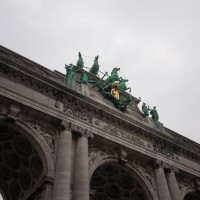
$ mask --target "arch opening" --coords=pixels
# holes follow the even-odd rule
[[[20,129],[12,126],[3,126],[1,123],[0,128],[0,185],[1,189],[0,191],[3,200],[16,200],[24,198],[28,198],[33,199],[37,197],[38,199],[42,195],[40,189],[41,183],[44,177],[44,173],[45,169],[44,164],[34,144],[26,137],[20,132]]]
[[[191,192],[187,194],[184,198],[184,200],[200,200],[200,193],[195,192]]]
[[[90,186],[91,190],[91,192],[90,196],[91,200],[112,200],[116,199],[125,200],[150,200],[149,195],[148,195],[146,190],[143,186],[129,169],[126,167],[116,163],[107,163],[98,167],[94,172],[91,178]]]

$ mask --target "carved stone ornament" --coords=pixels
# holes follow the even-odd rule
[[[61,124],[61,128],[64,129],[70,130],[74,132],[75,132],[76,137],[77,136],[80,136],[88,138],[92,138],[91,139],[94,137],[94,133],[91,131],[90,131],[87,129],[75,124],[70,122],[62,121]]]
[[[7,116],[7,120],[14,122],[18,119],[18,115],[19,116],[21,112],[21,108],[18,106],[14,104],[11,104],[9,108]]]
[[[52,153],[56,152],[55,151],[55,135],[54,131],[51,131],[46,129],[40,125],[38,121],[34,122],[36,123],[32,122],[28,122],[28,123],[31,127],[37,131],[37,133],[38,133],[43,136],[43,137],[49,146],[52,150]]]
[[[199,191],[200,191],[200,179],[195,179],[194,182],[195,182],[196,190]]]
[[[156,191],[156,186],[155,181],[154,179],[152,170],[147,166],[144,166],[139,162],[133,159],[132,158],[129,162],[129,164],[130,164],[139,171],[142,176],[151,186],[154,191]]]
[[[60,104],[56,101],[55,106],[56,108],[60,108]]]
[[[119,158],[122,163],[124,163],[128,162],[127,157],[128,155],[126,150],[121,148],[120,147]]]
[[[193,181],[189,179],[182,179],[179,177],[177,177],[177,180],[179,188],[182,194],[185,190],[186,191],[189,189],[195,189],[195,186],[194,181]]]
[[[163,161],[156,159],[153,164],[153,166],[154,168],[158,168],[163,167]]]
[[[109,146],[94,142],[89,142],[89,150],[88,154],[89,160],[89,167],[91,167],[93,163],[97,160],[102,160],[103,158],[110,157],[110,156],[113,157],[118,158],[118,153],[113,148],[109,148]]]
[[[178,159],[177,155],[176,157],[173,151],[163,146],[157,144],[153,144],[153,149],[154,151],[162,154],[167,157],[174,159],[177,159],[178,161]]]
[[[130,140],[131,141],[135,142],[136,143],[141,146],[145,146],[144,142],[139,138],[134,135],[134,134],[129,132],[125,132],[110,125],[107,125],[102,128],[106,131],[107,131],[112,134],[118,136],[123,137]]]
[[[92,116],[86,113],[84,113],[80,107],[75,107],[77,108],[72,107],[71,105],[65,104],[63,109],[63,113],[64,112],[69,115],[74,116],[86,122],[91,123],[92,123]]]
[[[61,129],[64,130],[64,129],[69,130],[71,129],[71,122],[63,121],[61,121]]]

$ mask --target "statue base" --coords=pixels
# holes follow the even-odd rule
[[[68,86],[68,88],[73,90],[76,91],[76,83],[74,79],[65,79],[65,84],[67,88]]]

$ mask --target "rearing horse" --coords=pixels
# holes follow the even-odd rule
[[[111,85],[116,81],[119,81],[120,79],[118,75],[118,70],[119,72],[120,68],[114,68],[112,71],[110,76],[105,80],[103,88],[107,91],[109,88],[110,90]]]
[[[128,90],[129,88],[129,92],[131,92],[131,88],[129,86],[127,89],[126,82],[128,82],[128,80],[126,79],[122,79],[122,77],[119,83],[119,89],[123,90],[124,91]]]

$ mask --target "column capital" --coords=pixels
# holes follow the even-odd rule
[[[61,130],[66,130],[70,131],[71,130],[71,126],[72,126],[71,122],[68,122],[63,120],[62,122],[61,120]]]
[[[178,168],[173,165],[167,164],[165,168],[167,171],[167,173],[178,173],[179,172]]]
[[[153,163],[153,167],[154,169],[159,168],[163,168],[163,163],[164,165],[163,161],[159,160],[160,159],[155,159]]]
[[[91,138],[91,140],[94,136],[93,132],[87,129],[82,127],[75,124],[71,124],[71,130],[75,132],[76,132],[76,136],[78,137]]]

